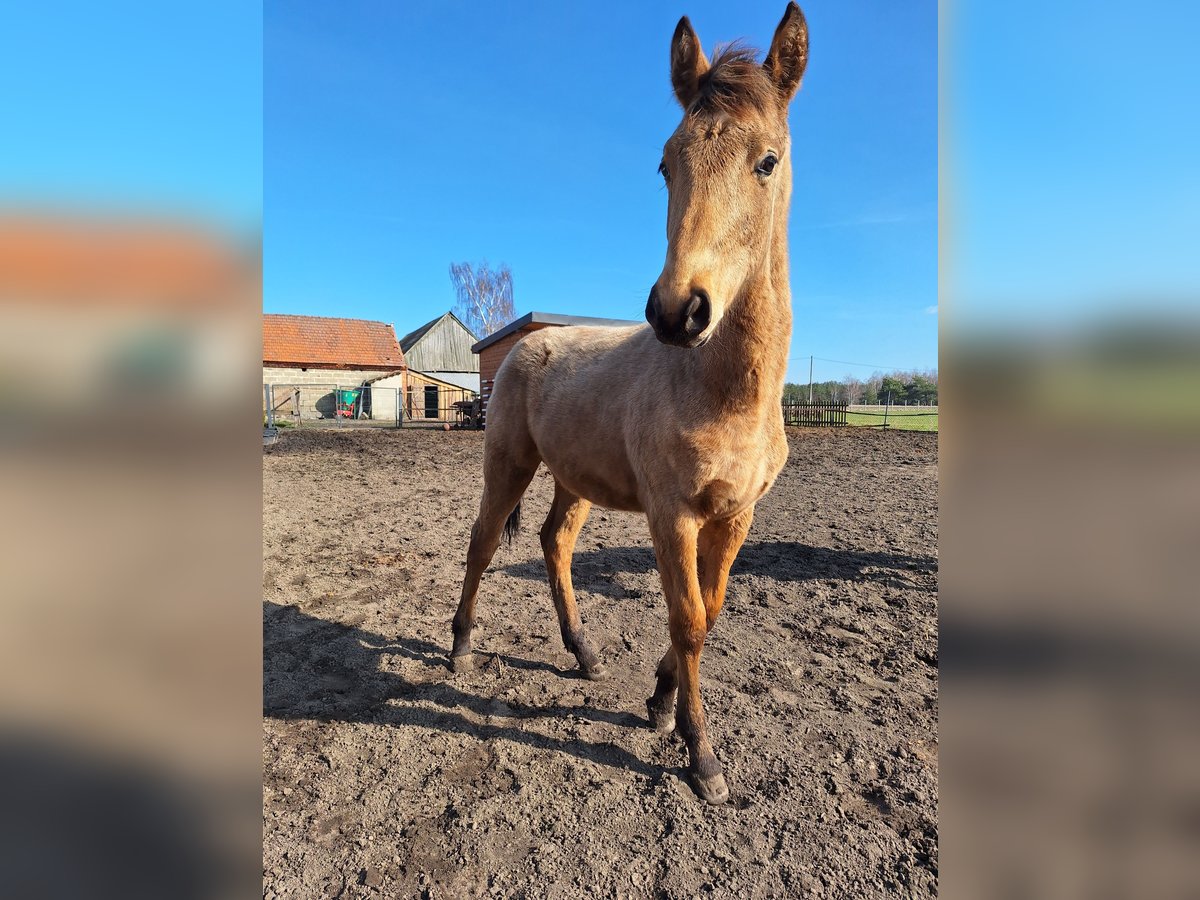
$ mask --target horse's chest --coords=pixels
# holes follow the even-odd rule
[[[728,518],[755,504],[770,488],[786,459],[786,445],[785,438],[781,449],[774,435],[754,436],[753,440],[727,441],[725,446],[699,454],[692,507],[705,518]]]

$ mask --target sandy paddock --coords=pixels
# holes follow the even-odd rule
[[[552,495],[552,478],[542,469],[526,496],[522,534],[498,553],[481,587],[476,645],[487,663],[474,673],[454,677],[444,665],[465,553],[480,488],[482,433],[468,432],[309,430],[286,433],[264,456],[264,895],[268,897],[834,897],[935,896],[937,891],[937,435],[863,429],[789,430],[790,462],[758,509],[750,536],[732,571],[728,600],[702,657],[703,692],[713,741],[729,781],[732,802],[718,809],[700,802],[682,779],[685,754],[681,740],[652,732],[644,717],[655,664],[667,643],[666,612],[643,517],[595,509],[580,538],[573,570],[581,611],[612,675],[600,684],[578,678],[559,638],[536,533]]]

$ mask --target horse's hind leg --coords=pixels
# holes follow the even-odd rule
[[[560,627],[561,636],[565,647],[574,654],[584,675],[591,680],[601,680],[607,675],[594,646],[586,637],[574,595],[571,572],[571,560],[576,542],[591,507],[589,502],[573,494],[556,481],[554,500],[541,532],[541,541],[545,557],[552,595]]]
[[[678,659],[673,648],[669,647],[656,668],[656,685],[654,693],[646,702],[648,715],[651,726],[658,732],[667,733],[674,731],[676,724],[675,710],[678,681]]]
[[[460,602],[453,620],[453,647],[450,658],[451,667],[456,673],[472,669],[472,634],[475,624],[475,608],[481,578],[499,545],[507,518],[513,513],[536,471],[538,460],[534,458],[516,462],[506,453],[489,453],[485,460],[485,484],[478,517],[472,529]]]

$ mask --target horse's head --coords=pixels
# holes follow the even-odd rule
[[[728,307],[741,293],[751,275],[763,271],[773,240],[772,228],[786,228],[786,212],[791,190],[790,142],[786,111],[804,73],[808,49],[807,26],[800,8],[793,2],[788,6],[763,65],[756,63],[753,52],[732,46],[718,52],[710,64],[687,17],[680,20],[671,44],[671,78],[675,94],[684,111],[683,120],[665,145],[660,170],[669,188],[666,265],[650,293],[645,315],[661,342],[691,348],[708,341]]]

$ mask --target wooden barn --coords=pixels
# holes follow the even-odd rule
[[[278,415],[331,419],[337,416],[338,391],[385,379],[398,379],[402,385],[408,366],[392,326],[384,322],[355,319],[293,315],[263,314],[263,383],[273,385]],[[373,396],[372,417],[382,419],[395,419],[397,396],[395,391],[382,391]],[[294,400],[289,404],[288,397],[298,397],[298,408]]]
[[[409,370],[423,374],[441,383],[447,383],[475,393],[479,392],[479,359],[472,351],[472,347],[479,339],[453,312],[447,312],[400,338],[400,344]]]
[[[516,319],[471,347],[472,352],[478,355],[481,394],[483,402],[483,410],[485,417],[487,399],[497,371],[513,346],[527,335],[542,328],[568,326],[621,327],[639,324],[637,321],[531,312]]]
[[[478,397],[479,389],[478,358],[470,351],[477,338],[452,312],[447,312],[401,338],[400,345],[408,368],[403,375],[380,379],[375,384],[381,387],[395,387],[401,390],[404,420],[414,424],[462,424],[471,413],[465,406]]]

